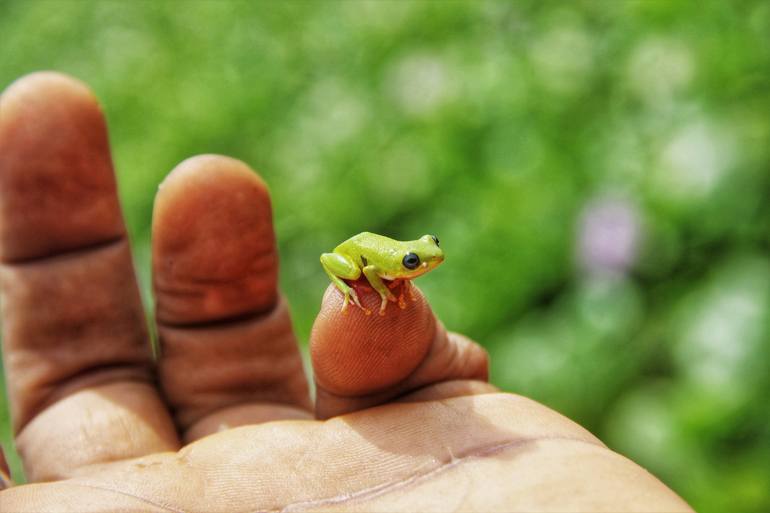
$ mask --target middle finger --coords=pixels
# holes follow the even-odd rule
[[[310,418],[310,403],[306,379],[286,304],[277,291],[277,259],[269,194],[263,181],[242,162],[226,157],[208,155],[191,158],[179,165],[164,181],[156,198],[153,223],[153,277],[156,299],[158,332],[161,344],[160,380],[184,437],[188,442],[223,428],[285,418]]]

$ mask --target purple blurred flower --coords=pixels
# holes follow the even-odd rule
[[[605,272],[626,273],[636,261],[641,235],[641,226],[637,209],[631,202],[617,197],[600,197],[590,201],[584,208],[580,217],[577,238],[577,250],[579,262],[584,269],[594,272]]]

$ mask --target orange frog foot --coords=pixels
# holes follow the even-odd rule
[[[355,289],[351,288],[348,294],[345,294],[343,305],[341,310],[344,314],[347,311],[349,303],[352,303],[358,307],[367,315],[371,315],[371,310],[363,306],[359,299]]]

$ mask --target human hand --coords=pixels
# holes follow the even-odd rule
[[[31,484],[0,491],[0,511],[219,511],[328,510],[332,511],[525,510],[598,510],[691,511],[683,501],[640,467],[613,452],[580,426],[529,399],[499,392],[487,382],[487,355],[476,343],[445,330],[419,292],[407,309],[389,309],[385,317],[340,312],[342,294],[329,286],[310,339],[317,397],[312,404],[286,304],[277,289],[277,257],[267,187],[245,164],[225,157],[201,156],[182,162],[162,184],[156,197],[153,221],[153,274],[160,355],[154,366],[115,185],[104,122],[94,97],[83,84],[53,73],[26,76],[9,87],[0,99],[0,256],[4,357],[16,442]],[[363,303],[376,306],[380,297],[373,292],[361,296]]]

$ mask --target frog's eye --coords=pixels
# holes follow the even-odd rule
[[[405,255],[402,261],[404,267],[411,270],[416,269],[420,264],[420,260],[418,256],[414,253],[410,252]]]
[[[439,240],[436,235],[431,235],[431,237],[437,246],[439,246]]]

